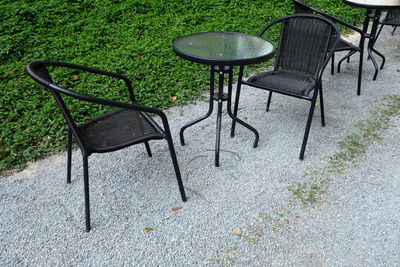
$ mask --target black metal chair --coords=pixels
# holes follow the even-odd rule
[[[391,9],[389,10],[388,10],[385,16],[380,22],[381,27],[380,28],[376,36],[375,40],[377,40],[377,39],[380,34],[382,30],[383,26],[388,25],[393,26],[393,30],[391,34],[393,36],[397,26],[400,26],[400,9]]]
[[[338,64],[337,68],[337,72],[340,73],[340,67],[342,62],[347,59],[347,62],[349,62],[351,56],[358,52],[360,53],[359,68],[358,73],[357,94],[360,95],[361,91],[362,66],[363,62],[364,44],[365,37],[362,30],[339,19],[324,12],[315,8],[308,4],[298,0],[293,0],[294,5],[295,9],[295,13],[299,14],[303,13],[320,15],[327,18],[335,23],[340,25],[353,31],[360,34],[360,39],[358,45],[353,44],[341,38],[334,52],[348,51],[348,54],[341,59]],[[331,64],[331,74],[334,75],[335,56],[333,53]]]
[[[243,84],[253,87],[269,91],[267,110],[268,112],[271,102],[272,92],[311,101],[311,104],[299,159],[303,160],[305,150],[318,93],[320,94],[321,121],[323,126],[325,125],[321,77],[340,39],[340,31],[334,23],[324,17],[320,16],[305,14],[296,14],[284,17],[270,23],[260,32],[259,36],[263,36],[271,27],[279,23],[281,24],[281,33],[273,71],[264,72],[251,77],[247,81],[243,80],[243,66],[240,67],[234,110],[234,115],[237,115],[241,86]],[[235,126],[235,122],[232,121],[231,136],[234,137]]]
[[[89,181],[88,166],[88,157],[93,153],[102,153],[114,151],[136,144],[144,143],[149,157],[152,156],[148,141],[158,139],[165,139],[167,140],[182,200],[186,202],[186,197],[177,160],[166,115],[160,110],[148,107],[141,106],[136,103],[131,83],[129,79],[119,74],[86,67],[68,63],[47,61],[35,61],[27,64],[27,70],[29,74],[35,81],[44,86],[52,93],[67,123],[69,130],[68,129],[67,183],[71,183],[71,162],[72,136],[74,136],[81,151],[83,157],[86,231],[90,231]],[[111,77],[111,79],[122,79],[127,87],[132,103],[127,103],[101,98],[94,97],[63,88],[54,83],[50,75],[48,66],[61,67]],[[76,121],[71,115],[71,109],[67,108],[68,97],[73,98],[88,103],[92,103],[111,107],[115,109],[90,119],[83,124],[77,125]],[[146,113],[150,113],[158,115],[162,119],[163,129]]]

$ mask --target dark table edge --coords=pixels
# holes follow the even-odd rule
[[[378,5],[362,4],[351,2],[352,1],[343,0],[344,3],[352,6],[364,8],[373,9],[393,9],[400,8],[400,4],[398,5],[389,5],[391,6],[383,5]]]
[[[175,47],[175,41],[182,38],[189,36],[203,34],[208,32],[201,32],[199,33],[195,33],[181,36],[173,40],[173,49],[174,53],[180,57],[190,61],[207,65],[216,66],[220,65],[223,66],[240,66],[260,63],[266,61],[270,59],[274,56],[275,52],[275,45],[271,42],[259,36],[245,33],[237,32],[220,32],[223,33],[238,33],[249,36],[263,39],[272,44],[272,50],[269,54],[262,56],[248,59],[236,60],[219,60],[199,57],[195,57],[184,53],[179,50]],[[217,33],[215,32],[209,32],[211,33]]]

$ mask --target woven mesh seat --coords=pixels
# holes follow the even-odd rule
[[[90,231],[89,179],[88,168],[88,157],[93,153],[101,153],[113,151],[135,144],[144,143],[147,151],[148,156],[152,156],[148,141],[158,139],[165,139],[168,144],[174,169],[182,200],[186,202],[186,197],[171,135],[167,118],[163,112],[157,109],[141,106],[136,103],[132,86],[129,79],[119,74],[68,63],[48,61],[35,61],[28,64],[27,71],[32,78],[51,92],[59,107],[68,125],[67,164],[67,183],[71,183],[72,136],[75,138],[82,153],[84,176],[85,209],[86,223],[86,231]],[[53,80],[48,70],[48,66],[52,67],[67,68],[77,71],[90,73],[94,75],[100,75],[109,77],[109,79],[116,79],[124,81],[130,96],[132,103],[121,102],[100,98],[78,93],[68,89],[58,86]],[[85,123],[78,126],[71,114],[65,99],[69,97],[86,104],[91,103],[116,108],[113,110],[102,114],[91,119]],[[146,113],[151,113],[159,116],[162,121],[162,128]]]
[[[388,19],[385,21],[388,25],[392,25],[399,26],[400,24],[400,18],[392,18]]]
[[[95,152],[104,152],[113,150],[117,147],[120,148],[135,144],[154,139],[165,139],[165,134],[148,121],[139,111],[126,109],[117,109],[101,115],[78,127],[79,131],[86,146],[87,146]]]
[[[347,40],[340,39],[340,40],[335,50],[336,51],[344,51],[353,50],[358,51],[359,49],[358,47],[351,43],[346,41]]]
[[[393,36],[397,26],[400,26],[400,9],[391,9],[387,11],[386,15],[380,22],[381,26],[377,34],[375,39],[377,39],[380,34],[381,30],[382,30],[383,26],[387,25],[392,26],[394,27],[392,32],[391,35]]]
[[[355,54],[355,53],[359,53],[360,57],[358,69],[357,95],[360,95],[361,89],[362,66],[363,62],[363,49],[365,37],[361,29],[347,23],[316,8],[308,4],[298,0],[293,0],[296,15],[297,14],[314,14],[322,16],[343,27],[353,31],[354,32],[360,34],[360,39],[357,45],[349,42],[342,38],[340,40],[335,49],[335,53],[336,52],[348,51],[348,54],[341,59],[340,59],[337,67],[337,71],[340,72],[341,63],[346,60],[349,62],[351,56]],[[331,61],[331,74],[334,75],[335,63],[335,55],[333,54]]]
[[[276,71],[266,72],[253,76],[247,80],[247,82],[256,85],[276,91],[281,91],[286,92],[290,94],[301,95],[307,96],[315,86],[315,80],[307,74],[300,72],[290,71],[278,70]]]
[[[324,127],[325,124],[324,117],[321,76],[326,66],[333,54],[340,38],[340,32],[335,24],[331,21],[323,17],[310,14],[296,14],[282,18],[270,23],[260,32],[259,36],[263,36],[271,28],[277,24],[281,24],[281,31],[274,68],[274,70],[255,75],[246,80],[243,80],[243,66],[240,67],[234,110],[234,115],[237,116],[241,85],[243,84],[260,89],[269,91],[269,95],[267,105],[267,111],[269,111],[271,101],[272,93],[278,93],[306,100],[311,101],[311,105],[299,158],[303,159],[314,110],[318,94],[320,95],[321,122]],[[235,126],[235,121],[232,121],[231,136],[234,136]]]
[[[389,11],[388,16],[384,19],[383,23],[385,23],[387,25],[400,26],[400,9],[396,9],[396,10]]]

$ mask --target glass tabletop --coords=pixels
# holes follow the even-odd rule
[[[229,66],[238,65],[242,65],[258,63],[269,59],[273,57],[275,49],[272,43],[258,36],[235,32],[204,32],[183,36],[178,38],[173,41],[173,51],[179,56],[188,60],[204,64],[213,65],[225,65]]]
[[[345,3],[350,5],[368,8],[372,8],[376,9],[377,8],[381,9],[400,8],[400,0],[343,0],[344,2]]]

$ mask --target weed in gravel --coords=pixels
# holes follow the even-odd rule
[[[367,150],[374,142],[382,140],[380,135],[383,130],[389,127],[391,118],[400,115],[400,95],[389,95],[383,99],[387,101],[384,106],[375,108],[370,112],[370,116],[366,119],[357,123],[356,126],[358,130],[356,133],[352,133],[339,142],[339,151],[329,157],[328,164],[324,167],[315,168],[306,172],[304,182],[299,182],[289,186],[288,189],[293,195],[305,205],[315,203],[327,189],[332,174],[338,173],[342,173],[349,165],[354,166],[359,158],[365,154]]]

